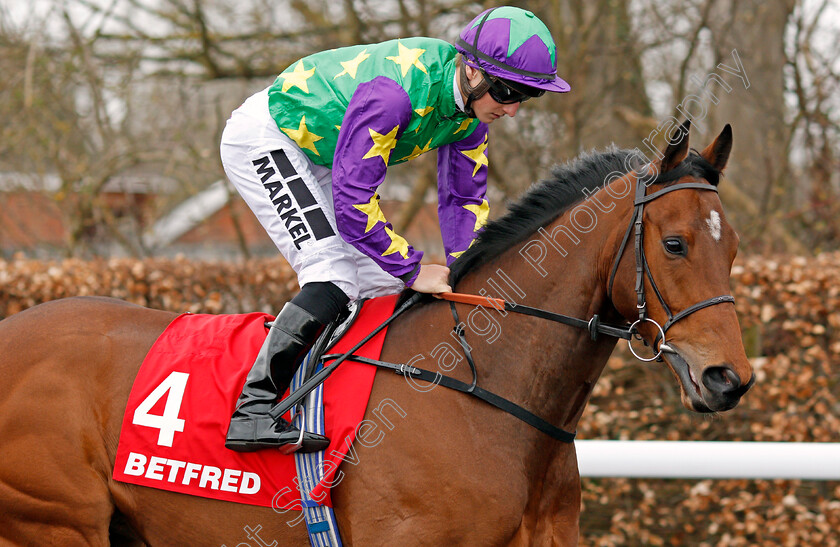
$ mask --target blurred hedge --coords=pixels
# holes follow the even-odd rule
[[[737,408],[721,415],[698,415],[682,409],[674,376],[663,365],[646,365],[629,358],[621,349],[611,358],[579,426],[579,438],[840,442],[840,254],[826,254],[813,258],[740,258],[733,269],[732,284],[747,349],[758,380]],[[663,480],[583,479],[582,545],[693,545],[723,546],[742,545],[825,546],[840,545],[840,482],[731,480]],[[233,263],[194,262],[182,259],[113,260],[44,262],[22,259],[0,262],[0,318],[47,300],[74,295],[112,296],[149,307],[198,313],[276,312],[298,289],[294,274],[282,258]]]
[[[295,275],[285,260],[279,257],[241,262],[197,262],[184,259],[105,259],[89,261],[70,259],[59,261],[39,261],[20,258],[9,261],[0,261],[0,318],[49,300],[78,295],[110,296],[148,307],[179,312],[206,313],[242,313],[254,311],[274,313],[299,290]]]

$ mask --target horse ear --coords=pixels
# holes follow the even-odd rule
[[[673,141],[669,139],[667,148],[663,151],[663,157],[660,163],[659,172],[664,173],[672,169],[678,165],[687,157],[689,149],[688,144],[689,140],[690,120],[686,119],[674,133]]]
[[[706,149],[701,152],[701,156],[709,162],[713,167],[719,171],[723,171],[727,163],[732,147],[732,130],[730,124],[726,125],[720,134]]]

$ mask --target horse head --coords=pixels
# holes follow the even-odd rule
[[[682,401],[686,408],[699,412],[725,411],[735,407],[754,382],[752,367],[746,356],[729,286],[729,276],[740,239],[726,219],[717,191],[720,175],[726,165],[732,145],[732,129],[728,124],[716,139],[701,152],[689,151],[688,142],[689,125],[687,121],[679,128],[676,139],[666,147],[659,162],[650,165],[646,173],[629,174],[626,181],[635,185],[634,209],[609,280],[613,305],[627,319],[636,323],[638,333],[663,358],[679,381]]]

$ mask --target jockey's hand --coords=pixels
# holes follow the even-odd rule
[[[419,274],[410,288],[421,293],[436,294],[444,292],[451,292],[452,290],[448,283],[448,279],[450,271],[448,267],[436,264],[421,265]]]

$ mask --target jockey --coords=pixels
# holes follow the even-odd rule
[[[546,26],[532,13],[515,7],[498,7],[483,12],[462,31],[455,45],[431,38],[416,37],[330,50],[300,59],[280,74],[272,85],[247,99],[229,118],[221,140],[221,158],[228,177],[297,274],[301,291],[279,312],[245,382],[230,423],[225,446],[243,452],[295,443],[301,433],[284,420],[275,423],[267,413],[290,383],[293,374],[325,325],[337,318],[351,300],[397,293],[408,287],[423,293],[448,292],[449,264],[468,248],[489,215],[486,193],[488,124],[506,115],[514,117],[521,102],[546,92],[567,92],[570,86],[556,75],[555,44]],[[394,231],[379,207],[378,186],[383,182],[388,166],[408,161],[432,149],[438,149],[438,209],[447,265],[421,264],[422,254]],[[324,450],[330,441],[321,435],[304,433],[302,451]]]

